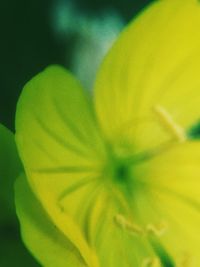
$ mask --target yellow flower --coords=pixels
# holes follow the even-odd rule
[[[200,94],[200,3],[196,0],[163,0],[156,2],[147,9],[132,23],[123,32],[105,59],[97,76],[94,93],[94,100],[84,92],[80,85],[70,73],[57,66],[50,67],[34,78],[25,86],[18,104],[16,124],[16,138],[20,155],[25,168],[27,179],[21,178],[16,185],[16,197],[17,211],[21,222],[24,241],[32,252],[45,267],[72,267],[76,266],[101,267],[129,267],[152,266],[173,267],[200,266],[200,239],[199,235],[200,215],[199,211],[200,197],[200,143],[198,139],[198,129]]]

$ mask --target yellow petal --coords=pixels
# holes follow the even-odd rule
[[[162,238],[163,242],[176,261],[181,259],[187,254],[192,266],[199,266],[200,262],[199,252],[200,246],[199,228],[200,222],[200,142],[186,142],[185,144],[177,145],[154,157],[145,163],[141,164],[137,171],[140,171],[140,178],[143,185],[147,185],[147,191],[146,200],[144,203],[144,197],[137,205],[139,217],[142,218],[143,224],[151,224],[155,225],[163,222],[166,226],[166,230]]]
[[[124,31],[116,42],[104,61],[98,73],[95,89],[95,93],[96,109],[105,135],[111,142],[121,142],[120,138],[136,146],[147,149],[149,145],[159,144],[171,138],[170,134],[166,132],[162,124],[159,120],[159,115],[154,112],[157,105],[162,106],[169,114],[175,123],[186,129],[195,123],[200,118],[200,111],[199,107],[200,97],[199,89],[200,85],[199,73],[200,65],[200,3],[196,0],[164,0],[162,1],[156,1],[133,21]]]

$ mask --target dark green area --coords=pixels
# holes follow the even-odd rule
[[[86,0],[84,1],[80,0],[76,0],[76,1],[81,9],[86,11],[86,12],[90,11],[91,12],[96,12],[98,15],[98,12],[109,8],[110,9],[112,9],[113,8],[118,10],[126,20],[130,20],[133,16],[134,15],[143,8],[143,7],[152,2],[152,0],[132,0],[134,1],[126,0],[93,0],[95,1],[90,0]]]
[[[190,128],[189,129],[187,133],[188,137],[191,139],[199,139],[200,137],[200,120],[197,122]]]
[[[4,226],[1,226],[0,231],[1,242],[0,243],[0,266],[3,267],[38,267],[40,266],[33,258],[26,249],[21,240],[19,230],[19,225],[18,227],[14,224],[8,225],[8,224]]]
[[[123,181],[126,180],[129,175],[129,171],[127,166],[123,164],[119,164],[116,168],[115,173],[117,180]]]

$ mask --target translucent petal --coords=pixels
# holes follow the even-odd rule
[[[22,175],[17,181],[15,189],[16,207],[19,220],[20,220],[22,236],[24,241],[26,245],[32,253],[44,267],[62,267],[71,266],[84,267],[88,266],[85,262],[77,248],[60,232],[50,219],[31,190],[27,181],[25,175]]]
[[[165,0],[161,1],[156,1],[133,21],[123,32],[106,57],[98,73],[95,88],[95,96],[96,108],[105,136],[109,139],[111,143],[132,143],[133,148],[139,147],[146,150],[150,146],[154,146],[171,139],[171,135],[164,130],[163,123],[159,121],[159,115],[155,113],[155,107],[158,105],[162,106],[170,115],[177,124],[186,129],[196,123],[200,116],[200,111],[199,107],[200,97],[199,89],[200,85],[199,75],[200,61],[200,3],[196,0]]]
[[[97,261],[93,252],[86,241],[73,213],[75,209],[76,205],[82,205],[83,195],[87,199],[92,190],[96,188],[96,182],[105,160],[105,149],[100,136],[91,104],[78,82],[72,76],[72,75],[62,68],[57,66],[53,66],[48,68],[30,81],[25,87],[20,98],[17,108],[16,129],[16,138],[20,154],[24,164],[26,173],[32,188],[42,202],[42,204],[54,222],[73,243],[75,243],[82,253],[85,260],[89,266],[97,266]],[[69,202],[67,211],[64,209],[62,203],[71,192],[75,192],[80,188],[84,189],[77,198],[73,197],[73,202]],[[84,187],[84,184],[89,186]]]

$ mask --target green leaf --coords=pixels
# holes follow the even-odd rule
[[[36,263],[24,247],[20,238],[15,208],[14,199],[14,183],[16,179],[23,170],[18,154],[16,147],[14,138],[14,134],[5,127],[0,124],[0,237],[0,248],[1,246],[0,255],[0,266],[4,267],[19,266],[27,266],[34,267],[38,266]]]
[[[15,189],[16,191],[16,202],[17,214],[20,221],[21,225],[22,236],[24,241],[28,248],[43,266],[48,267],[67,267],[65,266],[74,267],[72,266],[80,267],[84,267],[88,266],[77,249],[57,228],[50,219],[33,193],[30,188],[24,174],[17,180]]]
[[[0,224],[5,224],[9,222],[15,221],[15,217],[14,196],[14,182],[17,177],[22,170],[22,166],[18,155],[15,143],[14,136],[10,131],[0,124],[0,211],[1,209],[0,216]]]

